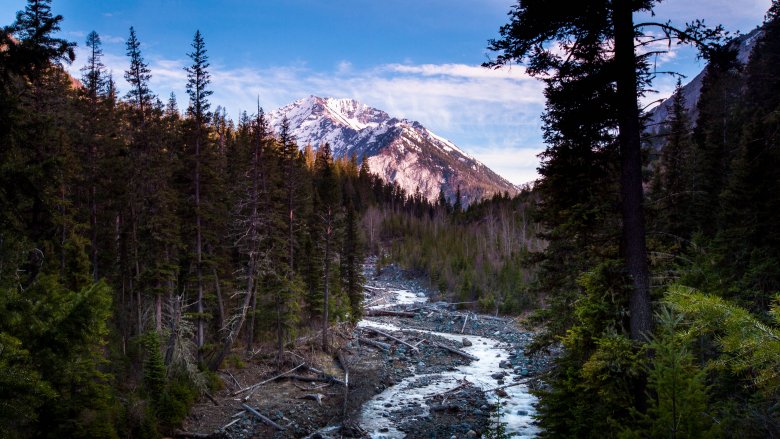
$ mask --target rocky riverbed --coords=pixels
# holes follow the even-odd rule
[[[268,366],[261,376],[255,366],[225,372],[227,388],[215,396],[221,406],[205,402],[197,405],[185,426],[186,431],[205,431],[215,437],[339,438],[344,437],[398,438],[457,438],[480,437],[501,422],[512,437],[534,437],[538,431],[533,422],[535,399],[527,389],[536,375],[548,367],[548,358],[528,356],[525,349],[534,334],[519,329],[513,320],[455,310],[446,303],[429,301],[436,297],[421,282],[395,266],[385,267],[379,274],[373,273],[373,260],[366,264],[366,294],[367,316],[353,329],[342,331],[339,336],[341,357],[349,371],[347,400],[344,404],[343,368],[331,356],[307,357],[308,362],[318,367],[304,373],[294,372],[298,379],[271,380],[243,401],[245,394],[231,394],[276,374]],[[242,401],[255,409],[285,430],[274,428],[243,409]],[[335,381],[322,380],[324,376],[335,377]]]

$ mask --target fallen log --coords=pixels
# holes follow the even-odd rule
[[[377,341],[361,337],[359,337],[358,340],[363,343],[365,343],[385,351],[389,351],[390,349],[390,345]]]
[[[463,325],[460,332],[463,334],[470,315],[466,314]]]
[[[400,339],[390,335],[382,331],[376,329],[369,326],[362,327],[362,329],[379,335],[397,342],[401,344],[405,345],[412,349],[413,351],[418,352],[418,348]]]
[[[312,387],[306,387],[293,383],[295,387],[305,391],[310,391],[319,390],[327,387],[333,384],[334,383],[326,383]]]
[[[261,414],[255,409],[245,403],[241,403],[242,407],[246,409],[250,413],[257,418],[268,425],[278,430],[283,431],[286,429],[279,425],[270,419]]]
[[[219,406],[220,405],[218,401],[208,392],[204,392],[204,394],[215,406]]]
[[[237,419],[233,419],[232,421],[220,428],[220,431],[224,431],[225,430],[234,424],[240,421],[242,419],[240,418],[235,418]]]
[[[233,381],[239,389],[243,387],[232,374],[228,371],[226,371],[220,370],[220,372],[229,376]]]
[[[345,382],[335,377],[329,375],[325,375],[313,377],[308,376],[296,375],[285,375],[278,378],[281,379],[290,379],[299,381],[310,382],[318,382],[335,383],[345,385]]]
[[[439,397],[452,393],[471,385],[473,384],[464,378],[461,383],[457,386],[451,389],[432,395],[426,397],[426,399]]]
[[[470,354],[458,349],[452,348],[443,344],[435,342],[434,341],[433,345],[440,348],[444,349],[450,352],[464,357],[474,361],[478,361],[479,357]]]
[[[267,383],[275,380],[287,374],[292,372],[305,365],[305,363],[302,363],[294,368],[281,374],[261,382],[236,391],[231,394],[231,396],[236,396],[247,391],[255,389],[260,386]]]
[[[318,393],[314,393],[316,394],[307,394],[300,397],[297,399],[310,399],[314,400],[320,405],[322,405],[322,400],[325,396],[325,395]]]
[[[405,317],[409,317],[411,318],[416,316],[416,313],[408,311],[395,311],[379,309],[365,309],[365,316],[384,316]]]

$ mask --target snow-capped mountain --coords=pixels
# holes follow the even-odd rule
[[[706,70],[705,68],[695,77],[689,82],[680,88],[690,120],[695,123],[698,116],[698,111],[697,106]],[[673,100],[673,95],[649,111],[647,123],[647,131],[651,134],[658,134],[658,133],[672,110]],[[763,33],[762,28],[757,28],[752,31],[738,38],[732,43],[735,47],[737,51],[737,59],[741,64],[746,64],[757,42]]]
[[[409,195],[419,190],[428,200],[435,200],[442,189],[449,200],[453,200],[459,185],[464,204],[504,191],[514,194],[517,188],[449,141],[433,133],[418,122],[392,117],[385,112],[365,105],[351,99],[339,99],[310,96],[268,113],[273,129],[278,133],[284,116],[288,118],[291,131],[301,148],[309,144],[315,149],[328,142],[337,157],[356,155],[359,160],[367,160],[370,170],[390,182],[397,182]]]

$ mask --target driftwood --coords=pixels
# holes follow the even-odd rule
[[[219,371],[227,375],[232,379],[236,386],[240,389],[243,387],[233,375],[228,371],[221,371],[223,370]]]
[[[461,389],[468,386],[472,385],[472,383],[465,379],[463,379],[461,384],[451,389],[426,397],[427,398],[435,398],[447,395],[456,392]]]
[[[479,357],[470,354],[458,349],[452,348],[443,344],[435,342],[431,343],[437,347],[444,349],[450,352],[464,357],[474,361],[478,361]]]
[[[377,341],[361,337],[359,337],[358,340],[363,343],[365,343],[385,351],[389,351],[390,349],[390,345]]]
[[[306,363],[302,363],[294,368],[281,374],[274,377],[261,382],[242,389],[240,389],[232,393],[231,396],[236,396],[242,393],[255,389],[260,386],[267,383],[275,380],[285,375],[294,371],[303,366]]]
[[[275,422],[261,414],[255,409],[248,405],[242,402],[242,407],[246,409],[250,413],[257,418],[268,425],[278,430],[283,431],[285,430],[285,428],[275,423]]]
[[[242,418],[240,418],[233,419],[233,420],[219,429],[222,431],[224,431],[225,430],[234,424],[240,421],[241,419]]]
[[[316,382],[335,383],[345,385],[345,382],[335,377],[328,375],[322,374],[324,375],[314,377],[299,375],[284,375],[278,378],[283,379],[290,379],[299,381],[310,382]]]
[[[407,317],[415,317],[416,313],[408,311],[395,311],[379,309],[365,309],[365,316],[384,316]]]
[[[460,332],[462,334],[463,334],[467,323],[469,318],[469,314],[466,314],[462,328]]]
[[[293,383],[295,387],[305,391],[310,391],[319,390],[329,386],[333,384],[332,382],[328,382],[330,383],[325,383],[317,386],[311,387],[307,387],[309,388]]]
[[[218,401],[208,392],[204,392],[204,394],[215,406],[219,406],[220,405]]]
[[[326,396],[324,395],[319,393],[316,393],[312,394],[307,394],[300,397],[297,399],[310,399],[314,400],[320,405],[322,405],[322,399]]]
[[[304,369],[317,374],[322,375],[325,373],[323,371],[308,365],[306,365],[305,364]]]
[[[369,326],[361,328],[364,330],[375,333],[386,338],[390,339],[407,346],[417,353],[418,348],[400,339],[390,335],[382,331],[376,329]]]
[[[494,388],[483,390],[484,394],[485,393],[493,391],[503,390],[503,389],[520,385],[528,383],[528,379],[524,379],[513,383]]]

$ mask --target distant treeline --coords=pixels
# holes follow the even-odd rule
[[[494,313],[515,313],[536,308],[539,297],[531,288],[535,281],[532,255],[545,247],[544,241],[540,237],[541,230],[534,218],[537,201],[532,191],[524,190],[513,198],[506,194],[498,194],[470,205],[467,210],[463,210],[458,197],[450,204],[441,195],[432,214],[412,211],[386,214],[381,224],[381,237],[388,248],[389,260],[394,261],[427,277],[432,288],[439,291],[442,299],[485,312]],[[374,213],[368,211],[367,218]]]

